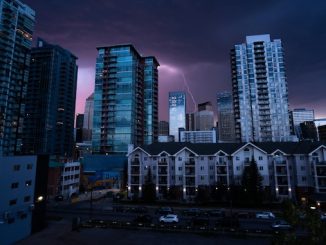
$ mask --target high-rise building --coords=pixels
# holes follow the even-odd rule
[[[77,114],[76,119],[76,123],[75,128],[76,126],[76,143],[80,143],[83,142],[84,133],[83,129],[84,115],[85,114]]]
[[[150,56],[150,57],[143,57],[144,65],[144,145],[150,144],[154,142],[157,142],[158,138],[158,72],[157,68],[159,64],[158,63],[155,57]]]
[[[173,135],[176,142],[180,141],[179,140],[179,128],[181,128],[185,129],[186,125],[185,121],[186,113],[186,97],[185,92],[182,92],[178,91],[176,92],[169,92],[169,129],[170,135]]]
[[[169,134],[169,123],[165,121],[159,121],[159,125],[158,123],[159,127],[159,136],[168,136]]]
[[[189,131],[195,131],[195,114],[193,113],[186,113],[186,130]]]
[[[106,153],[123,154],[127,152],[129,144],[140,145],[153,142],[157,139],[158,131],[158,72],[157,68],[159,64],[155,57],[141,57],[133,45],[119,45],[107,47],[97,47],[98,53],[96,64],[95,90],[94,97],[94,110],[92,140],[93,152]]]
[[[301,138],[302,140],[306,140],[317,141],[318,139],[318,134],[317,129],[313,121],[307,121],[300,123],[299,127],[300,127]]]
[[[270,35],[246,36],[246,43],[236,45],[231,51],[231,65],[232,75],[233,97],[236,139],[243,142],[256,141],[286,141],[291,140],[288,107],[288,95],[284,61],[284,53],[281,40],[277,39],[271,41]]]
[[[234,116],[233,105],[232,94],[229,92],[222,92],[217,94],[217,98],[218,120],[218,124],[219,142],[236,142],[235,133]]]
[[[29,81],[27,89],[26,108],[26,115],[24,125],[24,137],[23,148],[25,153],[32,154],[39,154],[43,153],[60,156],[72,156],[74,145],[74,128],[75,106],[77,79],[77,67],[76,63],[77,57],[68,51],[59,46],[50,44],[39,38],[37,43],[37,47],[32,49]]]
[[[291,112],[293,120],[294,131],[297,136],[299,139],[303,139],[302,137],[302,133],[300,125],[301,123],[314,121],[314,110],[310,109],[300,108],[296,109],[292,109],[294,110]]]
[[[326,125],[321,125],[323,126],[318,126],[317,130],[318,132],[318,137],[319,141],[323,141],[326,142]]]
[[[214,126],[214,114],[211,102],[203,102],[205,103],[198,104],[198,110],[199,111],[195,112],[195,130],[198,131],[207,131],[211,130]]]
[[[84,119],[83,126],[84,130],[83,141],[91,141],[92,137],[93,120],[94,108],[94,93],[92,93],[86,100],[84,111]]]
[[[35,11],[20,1],[17,0],[7,1],[0,0],[0,5],[0,91],[0,155],[12,155],[21,152],[22,140],[22,131],[25,108],[24,103],[29,72],[30,58],[30,53],[32,42],[32,35],[34,30],[35,18]]]

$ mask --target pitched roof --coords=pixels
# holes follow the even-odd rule
[[[147,152],[152,155],[157,155],[164,151],[170,154],[170,155],[174,155],[185,147],[199,155],[215,155],[218,151],[222,151],[230,155],[248,143],[200,143],[178,142],[169,142],[167,143],[153,143],[153,144],[140,147]],[[251,143],[269,154],[271,154],[277,150],[279,150],[287,154],[308,154],[323,144],[322,142],[312,142],[305,141],[301,142],[257,142]]]

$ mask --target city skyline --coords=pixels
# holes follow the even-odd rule
[[[234,44],[243,42],[246,35],[269,34],[275,38],[281,39],[284,45],[289,89],[289,98],[290,108],[304,107],[314,109],[317,118],[326,117],[326,111],[324,107],[326,100],[323,95],[323,78],[326,74],[323,68],[325,64],[323,44],[324,37],[320,28],[326,21],[324,14],[326,7],[326,3],[319,1],[313,5],[303,1],[296,1],[295,9],[290,2],[277,2],[258,4],[252,2],[229,4],[224,4],[213,1],[190,2],[186,1],[157,1],[153,2],[141,1],[122,1],[118,3],[82,1],[74,2],[48,1],[46,5],[34,0],[27,0],[26,3],[37,11],[37,25],[34,37],[43,37],[46,41],[60,45],[76,54],[79,58],[78,62],[79,70],[76,113],[83,113],[85,100],[93,91],[95,72],[96,46],[104,45],[113,45],[121,43],[132,43],[144,55],[155,55],[161,64],[159,75],[160,79],[159,114],[160,120],[166,120],[168,116],[168,92],[182,90],[187,91],[189,86],[194,96],[194,102],[189,94],[188,107],[191,111],[196,104],[209,100],[213,102],[217,92],[231,89],[230,67],[229,52]],[[183,81],[185,76],[187,85]]]

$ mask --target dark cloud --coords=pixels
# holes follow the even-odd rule
[[[93,88],[93,81],[89,81],[95,64],[96,46],[109,45],[120,43],[132,43],[143,55],[155,55],[161,64],[176,68],[178,72],[170,74],[168,70],[160,69],[160,118],[167,119],[167,91],[177,89],[184,89],[184,84],[181,72],[184,74],[197,102],[202,102],[206,100],[216,101],[215,94],[220,90],[230,89],[229,51],[232,46],[244,41],[246,35],[261,34],[269,33],[273,39],[282,39],[285,49],[290,104],[292,108],[305,106],[316,109],[317,115],[326,117],[326,96],[324,96],[326,71],[325,66],[326,51],[325,47],[326,35],[326,1],[316,1],[310,2],[305,0],[289,1],[250,1],[178,0],[95,0],[71,0],[67,1],[57,0],[38,1],[34,0],[23,1],[36,10],[37,21],[35,34],[44,38],[50,42],[58,44],[70,50],[79,57],[79,65],[82,72],[78,82],[79,87],[78,96],[79,111],[87,93]],[[187,103],[192,110],[192,102]]]

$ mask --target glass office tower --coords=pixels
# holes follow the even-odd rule
[[[158,130],[158,78],[157,67],[160,65],[154,57],[141,57],[133,45],[117,45],[108,47],[99,47],[96,63],[96,71],[94,101],[93,131],[92,138],[93,152],[123,154],[128,151],[128,144],[139,145],[152,142],[157,138]]]
[[[35,11],[21,2],[16,0],[11,1],[1,0],[0,3],[0,155],[12,155],[21,152],[22,140],[22,131],[25,108],[24,103],[29,72],[30,58],[30,53],[32,42],[32,35],[34,30],[35,18]]]
[[[185,123],[186,115],[186,96],[184,92],[169,92],[169,133],[174,136],[176,142],[179,142],[179,128],[181,128],[185,129],[186,127],[186,121]]]
[[[32,49],[29,82],[27,88],[26,109],[26,113],[24,125],[24,141],[23,148],[25,153],[30,154],[47,154],[70,157],[73,155],[74,141],[74,125],[76,96],[77,78],[77,72],[78,68],[76,64],[77,57],[68,51],[59,46],[50,44],[39,38],[36,47]]]
[[[284,53],[281,40],[278,39],[271,41],[269,35],[258,35],[256,36],[246,36],[246,43],[236,45],[231,51],[231,60],[232,78],[236,136],[237,140],[242,142],[255,141],[287,141],[291,139],[290,134],[290,128],[288,108],[288,94],[284,61]]]
[[[224,91],[226,92],[221,92],[217,94],[217,98],[218,120],[218,124],[219,142],[234,142],[236,141],[235,137],[234,116],[233,105],[232,94],[229,92]]]

